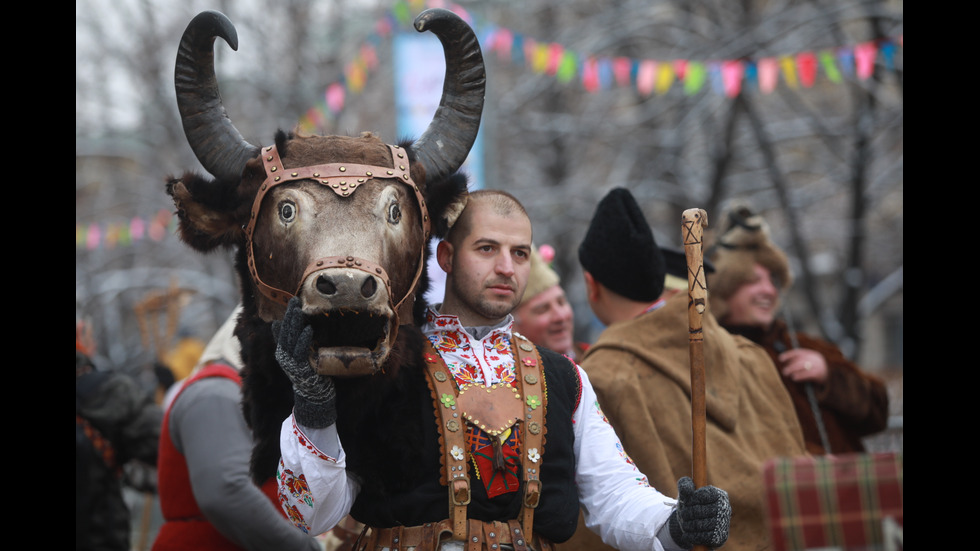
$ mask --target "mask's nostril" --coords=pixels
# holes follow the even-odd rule
[[[316,286],[317,290],[321,293],[325,295],[334,295],[337,291],[336,286],[327,275],[320,275],[317,279]]]

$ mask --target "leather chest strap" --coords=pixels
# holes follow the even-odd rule
[[[456,391],[452,376],[441,357],[432,346],[430,341],[426,338],[424,353],[427,369],[427,380],[433,395],[442,452],[442,483],[449,487],[449,509],[453,532],[453,538],[462,541],[467,535],[466,508],[471,498],[470,481],[467,471],[466,458],[467,454],[465,438],[466,433],[465,424],[456,402]]]
[[[524,474],[525,488],[522,505],[523,540],[527,542],[533,541],[533,511],[539,504],[541,492],[540,467],[544,456],[545,416],[547,404],[547,392],[542,363],[539,353],[533,343],[518,333],[514,333],[515,372],[519,374],[519,384],[522,388],[521,393],[525,401],[525,429],[522,433],[522,462]]]

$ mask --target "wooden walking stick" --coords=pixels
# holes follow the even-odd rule
[[[707,291],[703,265],[703,228],[707,226],[707,214],[705,210],[695,208],[685,210],[682,215],[682,236],[688,269],[689,295],[688,315],[689,321],[689,343],[691,366],[692,447],[692,459],[693,481],[696,488],[707,485],[706,446],[705,368],[704,364],[702,320],[707,304]],[[701,551],[707,549],[703,546],[694,546],[695,550]]]

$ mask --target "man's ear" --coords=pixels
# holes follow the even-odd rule
[[[445,240],[443,240],[438,243],[436,252],[438,264],[447,274],[451,273],[452,269],[453,248],[452,244]]]
[[[591,302],[595,302],[598,300],[599,290],[599,286],[589,271],[583,271],[583,274],[586,286],[587,299]]]

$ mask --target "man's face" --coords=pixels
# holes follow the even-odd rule
[[[444,309],[448,306],[465,326],[495,325],[514,309],[522,298],[529,277],[532,231],[530,221],[523,215],[502,216],[487,206],[476,204],[469,207],[473,209],[469,235],[461,239],[458,245],[445,247],[449,243],[443,241],[438,252],[440,264],[447,272],[446,295]]]
[[[728,311],[725,322],[733,325],[743,325],[767,327],[773,322],[779,306],[779,291],[773,281],[769,270],[757,263],[753,269],[754,279],[742,285],[732,296],[727,299]]]
[[[562,353],[571,352],[573,339],[573,311],[561,286],[556,284],[529,300],[514,311],[515,321],[514,329],[529,339],[534,343]]]

